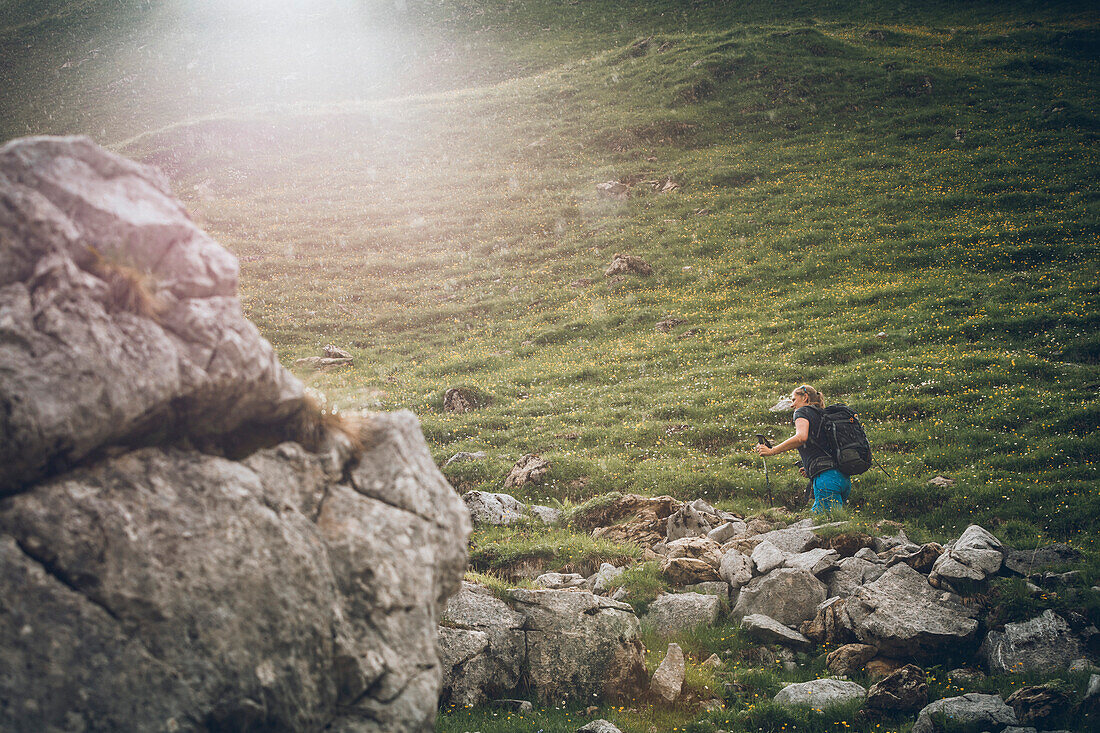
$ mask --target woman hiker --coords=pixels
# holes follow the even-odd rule
[[[791,397],[793,402],[795,434],[773,448],[760,443],[755,446],[757,454],[766,457],[797,448],[801,458],[800,474],[809,477],[812,484],[814,501],[812,508],[813,513],[824,513],[834,508],[843,506],[851,490],[851,483],[849,478],[835,468],[835,463],[828,453],[810,440],[810,436],[819,434],[823,414],[812,407],[824,409],[824,401],[820,392],[808,385],[801,385],[792,392]]]

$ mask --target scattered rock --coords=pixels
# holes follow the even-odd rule
[[[650,690],[656,698],[671,705],[679,698],[684,680],[686,671],[684,655],[678,644],[670,643],[663,660],[656,670],[650,683]]]
[[[965,589],[974,583],[979,583],[1000,570],[1004,555],[1003,545],[990,533],[977,525],[970,525],[954,545],[936,560],[929,575],[929,581],[933,586]]]
[[[662,333],[668,333],[673,329],[688,322],[687,320],[674,316],[670,316],[657,322],[655,326],[655,330]]]
[[[1032,550],[1008,550],[1005,555],[1004,566],[1007,570],[1017,575],[1028,577],[1037,572],[1041,572],[1051,568],[1063,566],[1080,562],[1082,558],[1081,552],[1068,545],[1060,543],[1056,543]]]
[[[764,575],[770,572],[775,568],[782,567],[788,558],[790,554],[780,550],[768,540],[762,540],[755,548],[752,552],[751,559],[757,574]]]
[[[740,520],[734,520],[725,522],[707,533],[707,537],[721,544],[726,542],[734,538],[744,536],[747,531],[747,527],[746,523]]]
[[[780,690],[773,699],[777,704],[790,706],[805,707],[824,710],[834,706],[846,704],[853,701],[865,699],[868,690],[853,682],[826,678],[791,684]]]
[[[504,488],[518,488],[528,484],[539,485],[549,471],[551,466],[549,462],[536,454],[526,454],[512,468],[504,483]]]
[[[791,526],[785,529],[774,530],[758,535],[755,539],[769,542],[783,552],[791,554],[797,554],[820,547],[822,543],[821,539],[808,527]]]
[[[791,411],[794,405],[793,401],[788,398],[784,398],[779,400],[776,404],[769,408],[770,411],[775,412],[780,412]]]
[[[1003,631],[990,631],[977,652],[992,673],[1003,673],[1050,672],[1064,670],[1075,660],[1082,656],[1081,646],[1066,621],[1048,608],[1042,615],[1025,622],[1005,624]]]
[[[610,563],[604,562],[600,567],[596,574],[590,580],[591,588],[594,593],[601,594],[607,590],[609,582],[618,577],[625,571],[625,568],[615,566]]]
[[[942,476],[937,476],[927,482],[928,484],[939,488],[949,488],[955,484],[955,480]]]
[[[886,565],[893,565],[901,561],[924,575],[930,573],[936,562],[945,552],[944,548],[937,543],[932,542],[924,544],[914,552],[903,547],[895,548],[895,552],[888,557]]]
[[[673,558],[665,558],[660,567],[660,572],[672,586],[679,587],[706,582],[716,581],[721,579],[715,566],[704,560],[686,557],[677,557]]]
[[[816,613],[817,605],[826,599],[826,585],[806,571],[782,568],[763,576],[758,577],[742,588],[733,611],[735,618],[755,614],[764,614],[787,626],[798,627],[802,622],[813,618]]]
[[[791,647],[801,651],[807,651],[812,648],[813,643],[810,639],[767,616],[759,614],[750,614],[741,620],[740,626],[751,637],[765,644],[771,644],[776,643]]]
[[[1072,702],[1065,693],[1053,686],[1047,685],[1039,685],[1025,687],[1015,691],[1007,698],[1006,702],[1014,711],[1019,722],[1043,727],[1048,722],[1060,717],[1069,710]]]
[[[444,464],[442,468],[445,468],[456,462],[465,462],[486,459],[486,454],[482,451],[478,451],[476,452],[458,452],[450,457]]]
[[[627,200],[629,197],[629,187],[624,183],[617,181],[608,181],[596,185],[597,191],[602,197],[620,200]]]
[[[681,631],[693,629],[702,624],[713,624],[717,621],[721,605],[718,596],[693,593],[664,593],[650,604],[648,612],[643,620],[658,633],[665,636]]]
[[[847,532],[842,534],[831,537],[826,541],[826,547],[837,551],[841,558],[845,558],[853,556],[862,549],[870,547],[872,542],[871,536],[862,532]]]
[[[731,588],[738,589],[752,580],[752,560],[736,549],[730,549],[723,554],[719,566],[719,575]]]
[[[353,360],[352,354],[332,344],[329,344],[323,347],[323,357],[330,359],[347,359],[349,362]]]
[[[833,644],[847,644],[856,641],[855,637],[850,628],[846,612],[844,599],[837,597],[833,597],[820,604],[815,611],[813,619],[802,624],[800,630],[804,635],[820,643]]]
[[[804,570],[818,577],[837,568],[839,555],[836,551],[823,548],[819,548],[794,555],[787,556],[784,563],[785,567]]]
[[[638,256],[627,254],[614,253],[611,263],[605,272],[605,277],[611,277],[617,275],[634,274],[642,276],[648,276],[652,275],[653,271],[651,267],[645,260]]]
[[[872,686],[868,692],[866,708],[891,713],[915,711],[924,707],[928,702],[929,691],[926,674],[920,667],[908,664],[887,676]]]
[[[702,663],[702,667],[712,670],[717,670],[722,669],[725,665],[717,654],[712,654]]]
[[[1013,710],[999,696],[976,693],[970,693],[965,695],[938,700],[922,708],[912,729],[912,733],[941,733],[945,730],[940,721],[949,721],[950,730],[1000,731],[1010,725],[1018,725],[1018,721]]]
[[[853,643],[841,646],[829,653],[826,659],[826,667],[835,674],[843,676],[853,675],[861,671],[866,663],[876,656],[878,651],[876,647],[864,644]]]
[[[609,504],[598,507],[584,514],[573,514],[572,525],[582,528],[593,528],[591,536],[616,541],[629,541],[649,548],[664,538],[668,516],[681,507],[681,503],[667,496],[651,498],[630,494],[615,499]],[[629,521],[618,524],[623,518]]]
[[[828,592],[829,596],[847,597],[855,593],[859,588],[880,578],[885,572],[887,568],[884,564],[869,562],[859,557],[841,559],[836,569],[828,579]]]
[[[550,589],[563,589],[581,587],[585,585],[586,581],[584,577],[578,574],[574,573],[563,574],[563,573],[552,572],[543,574],[535,578],[533,583],[540,587]]]
[[[527,506],[508,494],[477,491],[470,491],[462,496],[473,522],[477,523],[495,525],[503,525],[510,524],[527,516]]]
[[[443,408],[445,412],[462,413],[470,412],[480,407],[477,395],[473,390],[463,387],[451,387],[445,391],[443,402]]]
[[[353,363],[348,359],[318,357],[314,356],[301,358],[294,361],[295,366],[305,369],[311,369],[323,371],[335,367],[347,365]]]
[[[609,721],[602,719],[596,719],[577,729],[577,733],[622,733],[619,728]]]
[[[685,505],[669,516],[666,525],[666,538],[670,541],[691,537],[706,537],[711,530],[712,526],[706,515],[690,505]]]

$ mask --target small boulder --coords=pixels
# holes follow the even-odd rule
[[[730,549],[723,554],[719,566],[719,575],[731,588],[738,589],[750,582],[753,576],[753,564],[750,558],[735,549]]]
[[[617,567],[611,564],[604,562],[596,573],[589,581],[593,592],[599,594],[606,592],[609,582],[622,574],[626,568]]]
[[[478,451],[476,452],[458,452],[453,455],[444,463],[443,468],[446,468],[452,464],[458,462],[465,462],[486,459],[486,453],[482,451]]]
[[[825,584],[806,571],[780,568],[765,576],[758,577],[742,588],[733,612],[734,616],[741,617],[759,613],[775,619],[784,625],[797,627],[802,622],[813,618],[816,613],[817,605],[826,599],[827,591]]]
[[[686,671],[685,658],[679,645],[675,643],[669,643],[665,656],[655,672],[650,683],[650,690],[656,698],[669,704],[673,703],[679,698],[684,680]]]
[[[898,548],[887,560],[887,565],[893,565],[901,561],[923,574],[928,574],[945,551],[943,547],[937,543],[931,542],[924,545],[914,551],[904,548]]]
[[[1053,686],[1047,685],[1038,685],[1021,688],[1012,693],[1006,701],[1015,713],[1019,721],[1024,724],[1033,724],[1039,727],[1044,727],[1046,723],[1060,717],[1069,710],[1072,701],[1065,693]]]
[[[580,587],[584,586],[586,582],[582,575],[574,573],[565,574],[563,573],[552,572],[543,574],[535,578],[533,582],[536,586],[549,589],[562,589]]]
[[[526,454],[513,467],[505,480],[504,488],[518,488],[528,484],[541,484],[543,479],[550,469],[550,462],[535,454]]]
[[[880,578],[885,572],[887,568],[884,564],[870,562],[858,557],[851,557],[840,560],[835,571],[828,577],[828,592],[830,597],[834,596],[847,597],[853,594],[861,587]]]
[[[694,507],[690,505],[685,505],[668,517],[666,524],[666,538],[670,542],[685,538],[698,537],[706,537],[712,528],[706,516]]]
[[[661,595],[650,604],[648,612],[643,620],[659,634],[667,636],[680,631],[689,630],[701,625],[713,625],[717,620],[720,612],[721,604],[719,596],[694,593],[667,593]]]
[[[476,523],[495,525],[504,525],[512,523],[525,517],[527,506],[508,494],[477,491],[469,491],[462,498],[470,512],[472,520]]]
[[[867,708],[888,713],[906,712],[919,710],[928,704],[929,690],[925,671],[915,665],[908,664],[889,675],[873,685],[868,692],[866,704]]]
[[[1007,726],[1016,726],[1019,722],[1012,708],[1007,705],[1000,696],[975,693],[971,693],[960,696],[938,700],[924,707],[919,713],[910,733],[944,733],[943,721],[949,721],[950,731],[965,730],[1000,732]]]
[[[807,651],[812,648],[813,643],[810,639],[767,616],[759,614],[753,614],[743,618],[740,627],[752,638],[766,644],[779,644],[803,651]]]
[[[624,183],[617,181],[610,181],[597,184],[596,187],[598,192],[601,197],[619,200],[627,200],[629,197],[629,187]]]
[[[785,559],[784,566],[790,568],[805,570],[818,577],[837,568],[839,555],[835,550],[820,548],[789,556]]]
[[[868,534],[861,532],[846,532],[841,534],[830,537],[826,542],[827,548],[836,550],[841,557],[845,558],[853,556],[860,550],[871,546],[872,538]]]
[[[596,719],[577,729],[577,733],[622,733],[621,730],[612,723],[604,719]]]
[[[652,268],[643,258],[634,255],[615,253],[611,263],[605,271],[605,277],[612,277],[617,275],[634,274],[642,276],[649,276],[653,274]]]
[[[768,540],[764,540],[757,545],[752,552],[751,558],[757,574],[764,575],[779,567],[783,566],[790,554],[780,550]]]
[[[854,682],[832,679],[819,679],[801,683],[790,684],[780,690],[773,699],[777,704],[795,707],[806,707],[820,710],[824,710],[834,706],[847,704],[853,701],[866,699],[867,690]]]
[[[826,662],[827,668],[835,674],[843,676],[853,675],[862,670],[865,664],[873,658],[878,652],[876,647],[864,644],[854,643],[842,645],[827,655]]]
[[[978,525],[970,525],[950,548],[936,560],[929,575],[929,581],[934,587],[966,588],[975,583],[979,583],[1000,570],[1003,563],[1004,547],[996,537]]]
[[[661,563],[660,572],[673,587],[682,587],[699,583],[716,581],[721,579],[715,566],[703,560],[686,557],[680,557],[670,558],[666,557]]]
[[[747,531],[747,527],[746,523],[740,520],[726,521],[706,534],[708,538],[721,544],[735,538],[744,536]]]
[[[780,550],[790,554],[802,553],[821,546],[822,540],[813,532],[811,528],[805,527],[792,526],[785,529],[775,530],[761,534],[756,539],[769,542]]]
[[[989,631],[978,653],[992,673],[1052,672],[1066,669],[1074,661],[1082,656],[1081,646],[1066,621],[1048,608],[1043,614],[1026,622],[1006,623],[1003,631]]]
[[[465,413],[470,412],[476,409],[480,406],[476,393],[474,391],[464,387],[451,387],[445,391],[443,401],[443,408],[445,412],[460,413]]]

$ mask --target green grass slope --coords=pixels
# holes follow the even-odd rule
[[[198,222],[240,257],[243,307],[289,365],[333,342],[355,355],[354,366],[301,376],[340,409],[413,409],[440,464],[457,451],[485,451],[488,458],[444,469],[455,488],[497,490],[515,459],[536,451],[553,463],[546,483],[520,492],[519,498],[569,506],[615,491],[707,498],[728,508],[805,507],[792,453],[769,461],[770,483],[751,449],[756,433],[788,436],[791,416],[767,408],[806,381],[859,410],[883,469],[858,477],[851,499],[857,520],[904,520],[922,537],[946,539],[976,521],[1019,548],[1067,540],[1091,555],[1080,582],[1094,585],[1100,510],[1100,449],[1100,202],[1097,195],[1100,14],[1088,3],[940,3],[543,0],[381,3],[339,4],[305,19],[274,15],[249,36],[249,17],[211,11],[211,3],[88,0],[82,3],[0,3],[0,135],[80,133],[167,171]],[[719,680],[697,664],[713,651],[733,660],[747,653],[736,629],[723,627],[687,639],[690,687],[701,696],[722,685],[729,712],[647,708],[602,710],[626,730],[883,730],[846,713],[797,715],[763,702],[781,683],[821,674],[820,658],[791,672],[751,658]],[[470,557],[483,572],[532,558],[552,569],[591,569],[602,559],[635,559],[639,548],[593,541],[582,532],[521,528],[476,531]],[[440,718],[440,730],[573,730],[582,716],[576,707],[551,706],[524,717],[493,710],[451,711]],[[1042,605],[1016,583],[987,597],[992,622],[1025,617]],[[614,253],[639,254],[652,265],[652,276],[603,277]],[[483,404],[470,414],[445,414],[442,395],[452,385],[471,388]],[[652,566],[638,565],[629,582],[651,596],[663,587]],[[1028,679],[994,678],[964,691],[1007,692]],[[631,185],[625,201],[601,196],[596,184],[614,179]],[[932,681],[935,695],[959,694],[943,667]],[[947,489],[928,485],[936,474],[956,480]]]
[[[418,412],[437,458],[462,450],[487,450],[488,460],[447,469],[458,488],[496,488],[513,460],[535,450],[553,461],[551,481],[525,499],[580,500],[613,489],[797,506],[802,486],[786,457],[776,459],[770,488],[749,449],[755,432],[784,436],[790,418],[766,408],[804,381],[859,409],[884,468],[859,478],[853,506],[871,515],[910,520],[942,533],[978,520],[1015,542],[1047,537],[1093,541],[1097,530],[1098,399],[1097,14],[1086,4],[922,4],[905,11],[872,3],[541,3],[413,3],[405,16],[379,11],[371,21],[444,56],[429,64],[397,63],[381,81],[282,88],[177,80],[168,70],[186,71],[184,45],[218,59],[227,41],[174,3],[98,3],[28,6],[4,30],[6,134],[82,132],[167,169],[201,223],[241,257],[245,308],[289,363],[332,341],[353,351],[355,367],[308,378],[340,407],[410,408]],[[442,393],[459,384],[479,389],[490,404],[468,415],[443,414]],[[655,275],[607,281],[601,273],[617,251],[644,256]],[[595,185],[610,179],[632,183],[629,201],[600,198]],[[667,334],[654,329],[668,315],[686,321]],[[937,473],[957,479],[949,490],[926,484]],[[113,77],[132,92],[107,91]]]

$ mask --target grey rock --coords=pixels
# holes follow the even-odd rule
[[[637,620],[629,605],[581,591],[512,589],[507,603],[478,586],[464,582],[462,591],[449,602],[440,631],[444,678],[442,703],[475,705],[518,689],[522,680],[527,680],[542,700],[606,698],[614,699],[639,693],[647,683]],[[480,644],[482,636],[462,641],[461,634],[474,632],[484,635],[485,645]]]
[[[823,710],[866,698],[867,690],[854,682],[825,678],[787,685],[772,699],[778,704],[795,707],[806,707]]]
[[[523,487],[528,484],[540,485],[551,467],[549,461],[535,454],[526,454],[512,468],[504,483],[504,489]]]
[[[574,573],[564,574],[555,572],[542,574],[534,579],[533,583],[540,587],[550,589],[562,589],[586,586],[586,579],[581,575]]]
[[[233,442],[232,435],[246,426],[279,430],[305,408],[303,386],[279,362],[272,347],[244,317],[237,297],[238,267],[236,259],[195,225],[161,173],[110,153],[83,137],[38,137],[11,141],[0,148],[0,365],[0,394],[7,397],[0,427],[0,497],[62,472],[107,446],[154,446],[169,437],[204,443]],[[145,281],[150,302],[119,296],[136,291],[124,282]],[[119,264],[125,264],[135,276],[120,275]]]
[[[556,508],[532,504],[527,507],[529,514],[540,520],[543,524],[554,524],[558,522],[561,517],[561,510]]]
[[[1049,545],[1031,550],[1006,550],[1004,561],[1004,566],[1009,572],[1026,577],[1034,573],[1046,571],[1053,567],[1059,567],[1080,562],[1083,554],[1078,550],[1061,542]]]
[[[962,696],[940,699],[921,709],[911,733],[941,733],[944,729],[940,721],[949,721],[950,731],[965,730],[1000,732],[1007,726],[1015,726],[1019,723],[1013,710],[999,696],[976,693],[970,693]]]
[[[658,698],[670,704],[676,701],[680,695],[686,671],[684,655],[678,644],[669,643],[665,657],[655,671],[650,684],[650,690]]]
[[[862,548],[852,556],[870,563],[885,564],[885,562],[877,553],[877,552],[870,548]]]
[[[625,568],[617,567],[609,563],[602,563],[599,569],[591,580],[591,587],[594,593],[601,594],[607,590],[610,581],[620,576],[625,570]]]
[[[822,543],[821,539],[808,527],[791,526],[785,529],[771,531],[757,535],[756,539],[769,542],[783,552],[791,554],[801,553],[819,547]]]
[[[791,411],[793,408],[793,402],[789,398],[785,398],[778,401],[776,404],[769,408],[770,411],[775,412]]]
[[[978,626],[974,611],[950,600],[945,600],[942,593],[931,587],[925,577],[907,565],[897,564],[890,568],[877,580],[863,586],[847,599],[845,608],[850,628],[859,641],[876,646],[886,654],[908,657],[923,658],[973,638]]]
[[[789,568],[805,570],[818,577],[838,567],[839,554],[836,550],[820,548],[789,556],[785,559],[784,566]]]
[[[619,728],[609,721],[602,719],[598,719],[592,721],[577,729],[577,733],[622,733]]]
[[[469,510],[470,516],[474,523],[497,525],[506,525],[523,519],[527,514],[527,506],[508,494],[477,491],[471,491],[461,496]]]
[[[878,651],[875,647],[864,644],[845,644],[830,652],[826,659],[826,666],[833,673],[839,675],[852,675],[861,671],[868,662],[877,655]]]
[[[857,556],[853,556],[839,561],[836,569],[828,578],[828,592],[830,596],[846,597],[854,593],[865,584],[875,581],[885,573],[887,568],[884,564],[869,562]]]
[[[443,468],[445,468],[456,462],[465,462],[486,459],[486,453],[482,451],[478,451],[476,452],[458,452],[453,455],[444,463]]]
[[[706,537],[713,527],[708,520],[708,515],[700,511],[692,505],[685,505],[678,510],[670,514],[666,522],[666,536],[669,543],[680,539],[694,537]]]
[[[1038,733],[1037,729],[1033,727],[1013,726],[1007,726],[1000,733]],[[1048,733],[1056,733],[1058,732],[1050,731]]]
[[[1082,648],[1066,621],[1049,609],[1041,615],[1026,622],[1006,624],[1003,631],[989,631],[978,653],[992,673],[1054,672],[1066,669],[1072,662],[1082,656]]]
[[[936,560],[929,575],[930,582],[935,586],[960,587],[965,588],[968,584],[979,583],[999,571],[1002,565],[1005,550],[1001,542],[987,531],[977,525],[970,525],[956,541],[950,545],[948,550]]]
[[[816,606],[827,598],[827,589],[825,584],[806,571],[782,568],[774,571],[765,576],[758,577],[742,588],[732,613],[738,618],[754,614],[764,614],[787,626],[797,627],[802,622],[812,619],[816,612]]]
[[[719,576],[733,588],[739,588],[751,581],[753,574],[753,564],[751,558],[734,549],[730,549],[723,554],[719,567]]]
[[[312,729],[345,715],[371,715],[381,730],[418,730],[430,727],[440,686],[436,628],[445,599],[457,588],[465,568],[468,521],[464,507],[435,467],[412,413],[376,417],[380,441],[363,455],[355,471],[289,444],[264,450],[241,463],[181,449],[142,448],[51,479],[7,500],[0,510],[0,588],[6,603],[0,614],[0,647],[19,675],[0,672],[0,699],[39,700],[33,717],[20,713],[19,729],[62,729],[73,719],[95,720],[97,725],[120,730],[161,729],[165,720],[208,720],[211,726]],[[0,710],[0,728],[13,725]]]
[[[689,630],[704,624],[710,625],[716,623],[721,607],[720,600],[717,596],[694,593],[667,593],[661,595],[650,604],[648,611],[643,621],[658,633],[665,636],[684,630]]]
[[[783,566],[790,554],[779,549],[768,540],[764,540],[754,548],[751,556],[752,562],[757,574],[764,575],[770,572],[774,569]]]
[[[724,581],[709,581],[686,586],[682,589],[686,593],[696,593],[706,595],[712,595],[722,599],[728,599],[730,588],[728,584]]]
[[[904,531],[899,529],[898,533],[893,536],[887,536],[874,538],[872,542],[872,550],[876,553],[881,553],[897,547],[911,547],[918,550],[919,546],[913,543],[906,535]]]
[[[707,537],[721,544],[727,542],[728,540],[744,536],[747,532],[747,527],[746,523],[740,520],[728,521],[716,527],[707,534]]]
[[[777,643],[803,651],[809,650],[813,646],[813,642],[801,634],[785,626],[774,619],[760,614],[753,614],[744,617],[741,621],[740,626],[750,637],[767,644]]]

